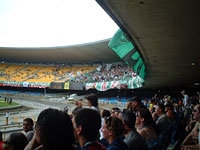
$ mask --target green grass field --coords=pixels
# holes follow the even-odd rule
[[[0,99],[0,108],[6,107],[10,107],[20,105],[18,103],[14,102],[11,103],[13,104],[10,104],[6,102],[2,99]]]

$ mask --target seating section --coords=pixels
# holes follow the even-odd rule
[[[35,82],[46,83],[50,83],[54,81],[60,81],[62,82],[71,80],[71,78],[75,78],[77,76],[81,74],[88,72],[88,71],[96,69],[96,67],[95,66],[91,67],[87,66],[64,66],[60,65],[52,66],[30,65],[26,65],[6,64],[0,64],[0,81],[6,81],[25,82]]]

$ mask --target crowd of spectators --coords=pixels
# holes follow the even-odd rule
[[[113,150],[166,150],[170,145],[174,145],[172,149],[176,150],[180,149],[184,150],[189,149],[200,149],[200,96],[199,92],[188,95],[186,91],[182,91],[180,95],[180,93],[175,96],[171,96],[170,94],[161,95],[157,94],[149,99],[142,99],[136,95],[128,100],[127,107],[123,110],[117,107],[114,107],[110,110],[104,109],[101,114],[98,104],[98,99],[97,95],[93,94],[86,96],[87,102],[89,108],[84,108],[80,102],[75,103],[77,106],[74,110],[71,115],[68,115],[66,111],[49,108],[40,113],[35,126],[34,135],[29,143],[27,137],[20,133],[12,133],[8,139],[4,140],[3,149],[4,150],[9,147],[12,149],[23,149],[27,150],[40,149],[49,150],[58,149],[97,150],[106,150],[104,149]],[[31,119],[24,120],[24,131],[26,126]],[[30,129],[32,132],[32,121]]]
[[[81,82],[100,82],[115,81],[129,79],[133,78],[133,77],[137,76],[137,75],[131,67],[125,64],[108,64],[104,66],[100,66],[96,68],[97,69],[90,72],[83,74],[77,75],[73,78],[72,78],[68,81]]]
[[[3,81],[7,81],[26,82],[30,82],[28,81],[35,82],[37,81],[41,83],[43,78],[45,82],[49,81],[50,82],[60,80],[68,82],[83,82],[85,83],[114,81],[130,79],[136,76],[138,76],[137,75],[131,67],[125,64],[121,63],[118,64],[109,64],[96,66],[96,69],[86,70],[87,66],[65,66],[61,65],[49,66],[37,66],[25,65],[22,67],[15,65],[10,71],[9,68],[11,66],[7,66],[2,70],[1,68],[0,73],[0,77]]]

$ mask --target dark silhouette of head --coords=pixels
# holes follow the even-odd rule
[[[70,116],[66,113],[62,111],[56,109],[48,108],[50,109],[43,110],[40,114],[36,123],[36,127],[39,129],[40,133],[41,144],[43,145],[43,149],[47,150],[64,149],[73,149],[73,144],[75,139],[73,129],[73,127]]]
[[[80,134],[80,136],[82,136],[88,141],[93,141],[97,140],[99,132],[99,130],[101,127],[101,118],[99,113],[95,110],[87,108],[81,108],[74,112],[73,117],[74,115],[75,124],[76,128],[80,127],[81,125],[82,130]]]
[[[9,148],[8,149],[10,148],[8,147],[12,147],[13,149],[14,150],[24,150],[25,146],[28,144],[28,140],[27,139],[23,133],[12,133],[8,138],[6,141],[3,142],[7,145],[5,145],[5,149]]]
[[[98,98],[96,94],[89,94],[91,95],[87,95],[86,98],[91,104],[92,106],[97,107],[98,105]]]

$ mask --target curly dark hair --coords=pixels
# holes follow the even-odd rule
[[[40,131],[41,140],[43,147],[44,150],[67,149],[69,150],[73,149],[73,144],[75,140],[73,129],[73,126],[71,121],[70,116],[62,111],[55,109],[49,108],[45,110],[44,110],[40,113],[36,123],[36,126],[38,126]]]
[[[124,132],[125,130],[122,122],[119,118],[115,117],[113,117],[109,116],[111,117],[106,117],[104,118],[105,120],[106,127],[111,130],[112,130],[113,134],[115,139],[120,137]]]

